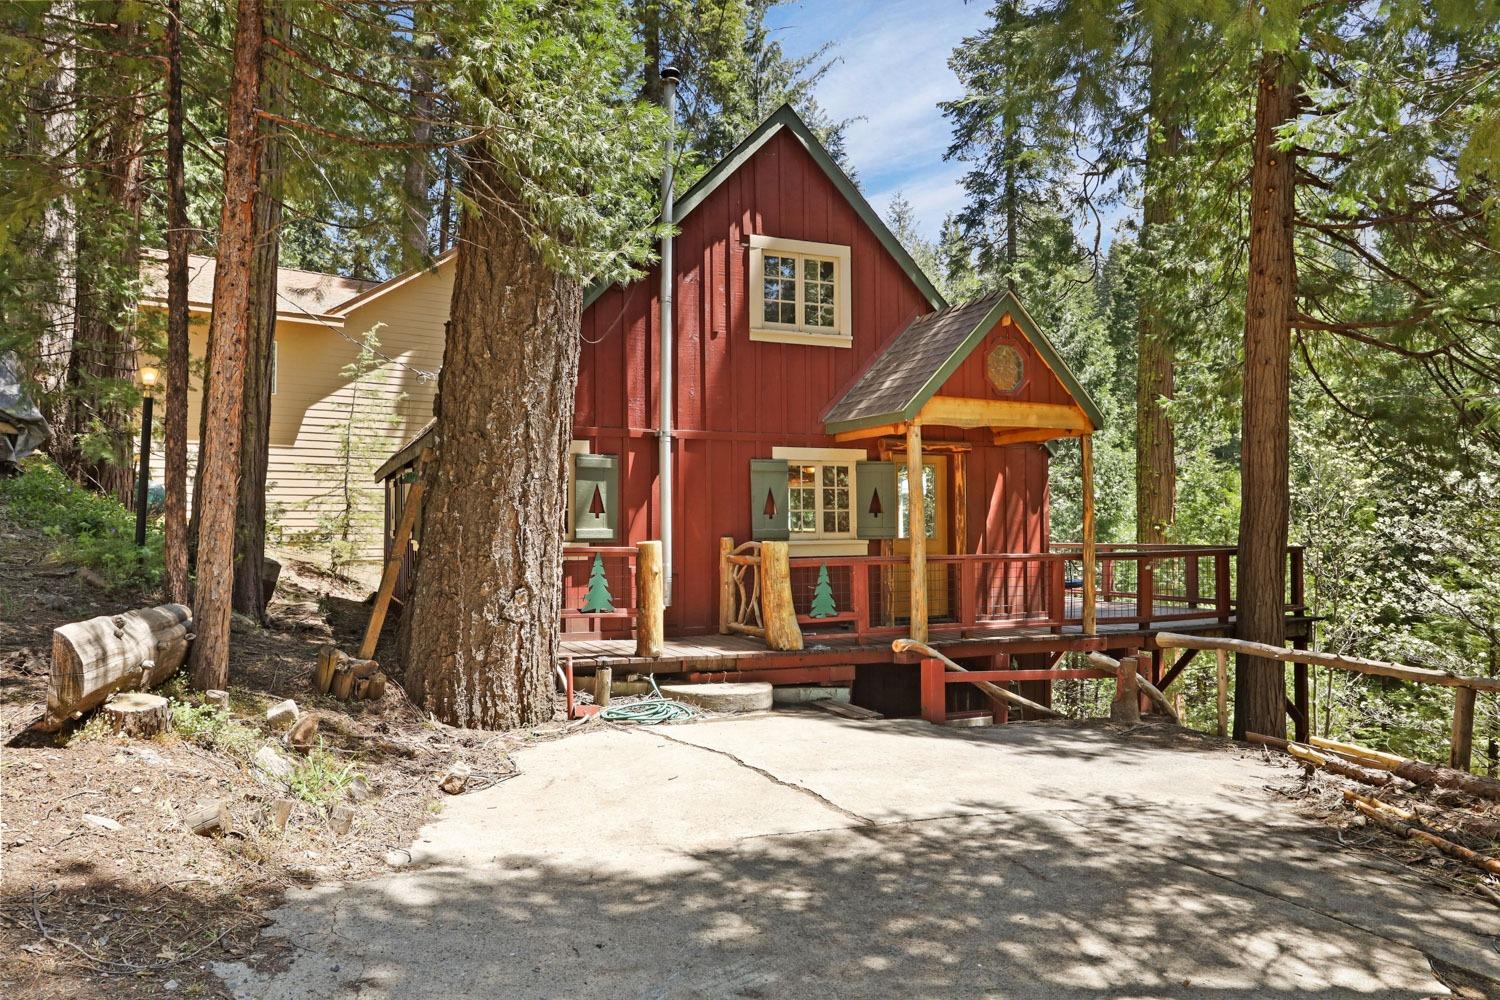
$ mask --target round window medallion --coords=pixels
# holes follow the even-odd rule
[[[987,379],[999,393],[1012,393],[1020,387],[1023,377],[1023,360],[1018,350],[1011,345],[1001,344],[992,349],[986,357],[985,367]]]

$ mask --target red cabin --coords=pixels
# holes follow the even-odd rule
[[[680,198],[674,212],[669,454],[662,454],[662,284],[658,268],[628,285],[591,288],[583,309],[563,602],[564,654],[580,667],[605,664],[631,671],[848,683],[859,671],[856,698],[890,711],[916,710],[917,674],[891,648],[892,638],[908,636],[987,667],[1023,667],[1034,697],[1046,698],[1050,677],[1093,674],[1053,669],[1062,650],[1147,647],[1153,621],[1221,630],[1231,622],[1230,549],[1130,547],[1094,556],[1092,540],[1055,546],[1049,532],[1049,441],[1081,438],[1087,494],[1092,490],[1090,435],[1102,424],[1099,409],[1013,294],[1005,291],[957,305],[947,303],[798,116],[784,106]],[[663,648],[637,649],[637,620],[644,612],[634,582],[637,545],[654,540],[667,551]],[[420,436],[383,466],[391,525],[404,495],[403,476],[422,447]],[[663,524],[661,472],[669,464],[672,517]],[[1086,536],[1092,532],[1092,499],[1084,496]]]

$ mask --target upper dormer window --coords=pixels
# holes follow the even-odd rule
[[[752,235],[750,239],[750,335],[752,340],[823,346],[850,347],[852,334],[849,288],[850,248],[846,246]]]

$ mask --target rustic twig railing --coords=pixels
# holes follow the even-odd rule
[[[1471,677],[1440,670],[1416,667],[1331,653],[1286,648],[1244,640],[1163,632],[1156,636],[1156,644],[1162,648],[1202,649],[1214,651],[1218,656],[1219,730],[1223,736],[1227,728],[1227,655],[1231,652],[1296,664],[1315,665],[1414,682],[1426,683],[1455,688],[1455,702],[1450,741],[1450,767],[1464,771],[1471,770],[1474,712],[1478,691],[1500,691],[1500,678]]]
[[[720,633],[750,635],[761,639],[773,650],[802,650],[803,640],[792,598],[791,573],[786,542],[744,542],[736,547],[732,538],[724,537],[720,543]]]

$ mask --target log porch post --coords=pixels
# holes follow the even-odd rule
[[[923,474],[922,435],[920,422],[913,420],[908,423],[906,433],[906,447],[909,519],[908,523],[910,584],[909,589],[909,637],[916,642],[926,643],[928,638],[928,602],[926,572],[925,496]]]
[[[1094,495],[1093,452],[1092,435],[1086,434],[1081,437],[1082,499],[1083,504],[1082,523],[1082,560],[1083,564],[1082,605],[1082,632],[1087,635],[1097,634],[1095,569],[1096,553]]]

